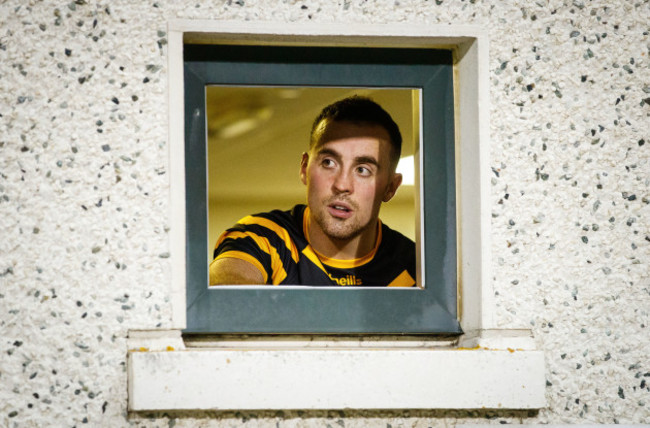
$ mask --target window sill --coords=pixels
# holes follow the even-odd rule
[[[136,411],[171,410],[314,409],[418,409],[476,409],[480,408],[535,409],[545,406],[545,382],[543,353],[535,349],[527,331],[494,331],[464,343],[474,347],[439,346],[425,340],[414,340],[409,344],[402,340],[356,341],[285,342],[270,344],[258,341],[224,344],[220,346],[185,347],[179,330],[164,332],[131,332],[128,358],[129,410]]]

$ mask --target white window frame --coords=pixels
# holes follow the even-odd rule
[[[188,20],[172,20],[168,26],[169,87],[170,230],[171,278],[169,282],[172,312],[171,329],[133,330],[129,332],[128,353],[129,410],[134,411],[208,409],[246,409],[427,408],[464,409],[481,408],[535,409],[545,406],[544,354],[536,348],[530,330],[496,329],[491,274],[489,187],[489,43],[487,33],[481,27],[452,25],[441,26],[278,23]],[[433,48],[451,49],[454,53],[456,88],[456,119],[459,306],[460,321],[465,334],[459,339],[376,337],[347,338],[325,337],[308,338],[234,337],[190,344],[184,342],[180,332],[186,325],[184,122],[183,44],[189,42],[243,44]]]

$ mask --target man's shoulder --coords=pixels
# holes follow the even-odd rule
[[[277,209],[269,211],[256,213],[245,217],[239,220],[233,229],[242,229],[256,231],[266,236],[268,233],[276,234],[284,239],[288,236],[292,239],[297,239],[302,237],[303,233],[303,217],[305,205],[297,205],[288,210]]]
[[[414,246],[415,245],[414,241],[409,238],[400,232],[389,227],[389,226],[382,222],[382,236],[385,238],[393,239],[397,241],[406,243]]]
[[[305,208],[305,205],[299,204],[288,210],[276,209],[270,211],[257,213],[248,217],[258,218],[262,218],[273,221],[279,224],[283,225],[288,223],[301,224]]]
[[[400,232],[393,229],[388,226],[382,222],[382,245],[386,245],[391,248],[395,250],[400,249],[407,251],[415,251],[415,242]]]
[[[374,261],[382,275],[383,279],[388,279],[388,283],[382,285],[396,286],[395,284],[407,284],[399,286],[410,286],[415,283],[416,271],[416,247],[414,241],[397,231],[389,227],[382,223],[382,236],[380,246]]]

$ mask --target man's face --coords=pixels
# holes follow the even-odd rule
[[[374,236],[381,203],[386,202],[392,198],[401,182],[401,175],[393,172],[390,160],[391,145],[387,131],[382,126],[344,122],[330,122],[323,128],[321,123],[320,136],[308,154],[303,154],[300,173],[302,182],[307,185],[307,197],[312,217],[312,228],[335,241],[346,241],[363,236],[364,232]]]

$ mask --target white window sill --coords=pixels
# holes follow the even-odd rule
[[[474,339],[475,348],[438,346],[425,340],[406,341],[402,340],[358,341],[281,342],[267,343],[260,341],[221,344],[191,348],[185,347],[178,331],[162,332],[130,332],[128,365],[129,387],[129,409],[134,411],[172,410],[295,409],[388,409],[409,408],[467,409],[488,408],[531,409],[545,407],[544,353],[530,348],[533,341],[517,332],[499,334],[493,331],[483,339]],[[507,345],[509,342],[516,347],[490,348],[489,344]]]

